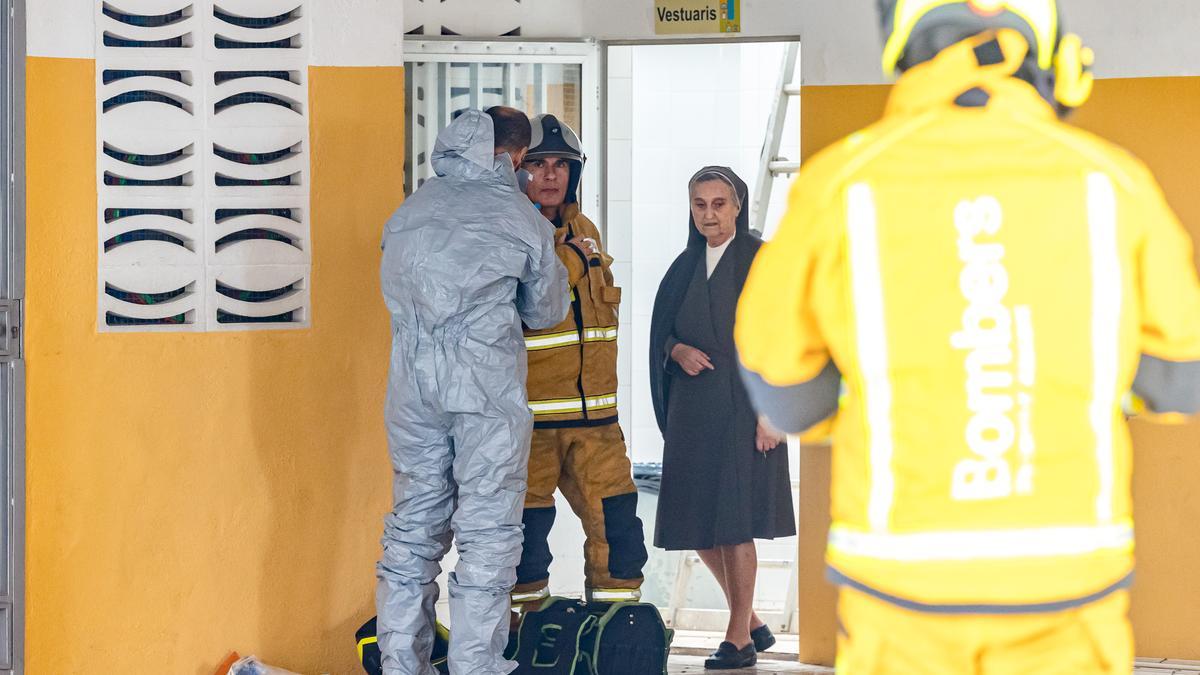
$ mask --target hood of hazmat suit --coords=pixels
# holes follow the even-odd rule
[[[385,227],[381,283],[393,330],[386,417],[394,477],[395,509],[386,519],[377,595],[379,641],[386,675],[433,675],[428,656],[434,637],[436,578],[453,533],[461,559],[449,578],[452,642],[449,656],[451,673],[508,673],[516,665],[502,659],[508,628],[508,600],[521,550],[521,517],[532,423],[525,390],[527,366],[522,326],[549,327],[563,321],[570,300],[566,274],[554,251],[553,226],[538,213],[518,186],[509,154],[494,155],[493,122],[487,114],[468,110],[439,135],[432,160],[437,176],[427,181],[395,213]]]

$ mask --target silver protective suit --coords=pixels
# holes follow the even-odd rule
[[[567,276],[554,252],[553,229],[519,189],[509,155],[494,156],[493,123],[486,114],[469,110],[440,134],[431,160],[437,177],[430,179],[399,208],[386,225],[381,277],[393,333],[386,415],[390,451],[394,472],[394,510],[384,519],[383,556],[377,567],[378,634],[385,675],[434,675],[429,658],[433,641],[440,563],[454,538],[461,559],[449,577],[451,632],[449,663],[452,675],[502,675],[516,666],[501,656],[508,634],[509,597],[522,547],[521,521],[532,421],[526,398],[526,353],[521,326],[550,327],[563,320],[569,304]]]

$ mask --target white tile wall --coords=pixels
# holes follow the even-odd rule
[[[608,53],[608,72],[610,80],[616,78],[632,78],[632,63],[633,47],[612,47]]]
[[[607,214],[608,224],[605,244],[607,252],[618,261],[629,263],[632,259],[632,230],[630,226],[633,217],[631,200],[614,201],[609,199]],[[622,283],[628,283],[632,279],[627,276]],[[623,308],[628,306],[627,301],[622,303]]]
[[[607,155],[607,160],[609,167],[610,179],[608,185],[608,197],[610,201],[630,201],[632,197],[632,183],[627,180],[612,181],[611,176],[627,176],[632,173],[633,161],[632,140],[613,139],[608,142]]]

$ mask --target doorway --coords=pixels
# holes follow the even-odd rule
[[[722,42],[608,45],[606,75],[607,247],[618,261],[613,268],[625,297],[621,314],[621,365],[619,370],[621,417],[633,463],[649,467],[662,461],[662,437],[654,417],[647,365],[651,316],[656,291],[668,267],[686,246],[689,223],[687,180],[705,165],[729,166],[745,180],[750,190],[751,225],[769,239],[783,211],[794,162],[799,156],[799,97],[792,85],[799,73],[798,44],[794,42]],[[728,615],[721,589],[693,552],[687,555],[652,549],[643,596],[660,607],[674,628],[684,631],[724,631]],[[756,609],[776,633],[795,632],[797,539],[758,542],[760,565]],[[643,494],[640,509],[649,536],[653,532],[656,495]],[[797,506],[798,443],[790,444],[794,502]]]

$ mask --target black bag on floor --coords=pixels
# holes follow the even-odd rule
[[[508,657],[519,664],[513,675],[591,675],[580,649],[580,642],[584,634],[591,630],[598,619],[588,611],[588,606],[582,601],[558,597],[550,597],[545,600],[538,609],[523,613],[515,641],[510,640]]]
[[[581,649],[593,675],[666,675],[668,658],[675,631],[666,628],[658,609],[653,605],[645,603],[623,602],[619,603],[592,603],[590,607],[597,620],[581,640]]]
[[[524,613],[515,641],[511,639],[506,657],[519,662],[513,675],[665,675],[670,647],[674,632],[666,628],[656,607],[643,603],[591,603],[551,596],[538,609]]]
[[[355,635],[359,659],[367,675],[382,675],[381,653],[377,642],[377,618],[373,617],[360,628]],[[438,672],[444,675],[449,673],[447,660],[449,635],[445,627],[438,623],[436,627],[435,640],[431,657],[431,662]]]

